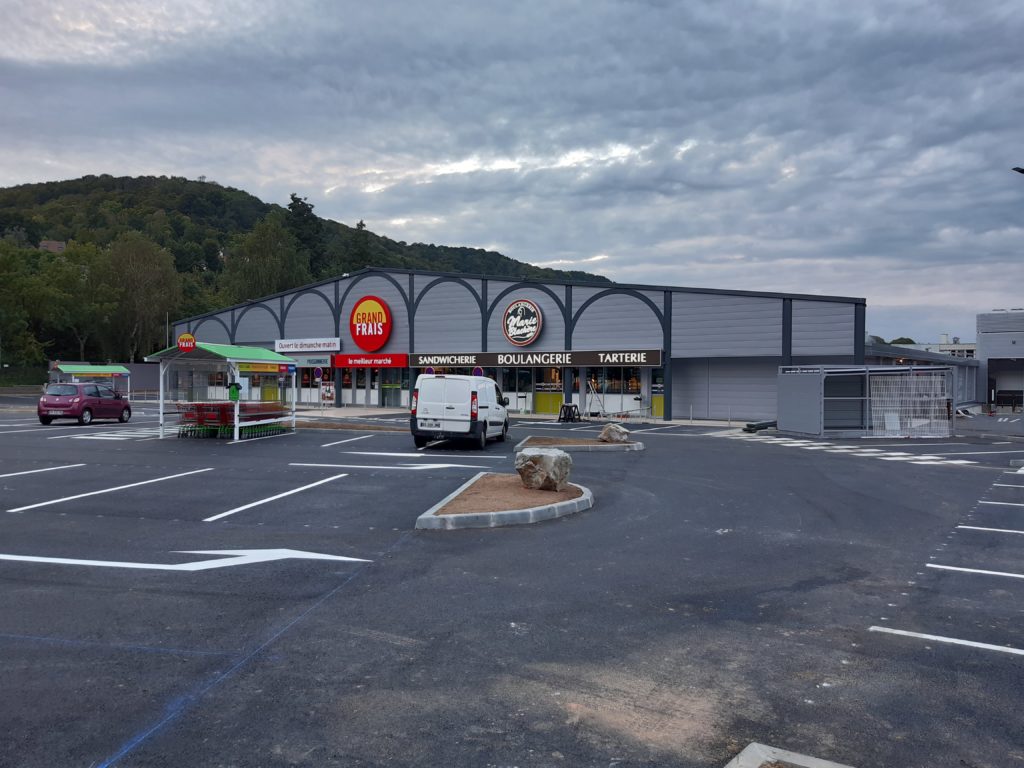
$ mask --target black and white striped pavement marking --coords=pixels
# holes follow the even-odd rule
[[[940,455],[926,454],[917,454],[899,451],[886,451],[876,448],[863,448],[855,446],[842,446],[826,442],[750,434],[737,434],[732,432],[720,433],[711,434],[728,438],[798,448],[806,450],[819,451],[879,459],[887,461],[904,462],[919,465],[937,465],[942,466],[973,465],[978,463],[971,460],[946,458]]]

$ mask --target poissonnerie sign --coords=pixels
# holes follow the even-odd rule
[[[621,366],[660,367],[662,363],[662,350],[602,350],[594,351],[521,352],[479,353],[414,353],[409,356],[410,368],[434,367],[530,367]]]

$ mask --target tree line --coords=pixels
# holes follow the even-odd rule
[[[199,314],[370,266],[416,269],[542,279],[604,280],[593,275],[534,267],[486,250],[399,242],[371,233],[361,220],[353,227],[318,217],[309,201],[293,193],[287,207],[267,204],[247,193],[204,180],[192,181],[177,177],[133,177],[91,176],[80,179],[0,189],[0,336],[0,361],[27,366],[51,359],[136,361],[165,345],[167,321]],[[65,243],[64,251],[54,252],[39,248],[42,241]]]

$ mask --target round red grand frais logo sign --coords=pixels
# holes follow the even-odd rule
[[[527,299],[520,299],[511,303],[505,310],[503,317],[503,332],[507,340],[512,344],[518,346],[526,346],[534,342],[540,335],[542,324],[542,316],[540,308],[533,302]]]
[[[357,301],[352,310],[349,323],[350,335],[357,346],[365,352],[374,352],[380,350],[386,343],[390,335],[393,323],[390,310],[385,301],[375,296],[365,296]]]

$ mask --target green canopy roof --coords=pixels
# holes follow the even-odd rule
[[[95,375],[130,374],[130,372],[126,367],[118,365],[65,364],[57,364],[56,369],[63,373],[78,375]]]
[[[188,352],[183,352],[176,346],[170,347],[145,358],[146,362],[174,361],[183,362],[195,361],[200,362],[206,362],[217,361],[239,363],[264,363],[295,364],[296,360],[264,348],[200,342],[196,341],[196,349]]]

